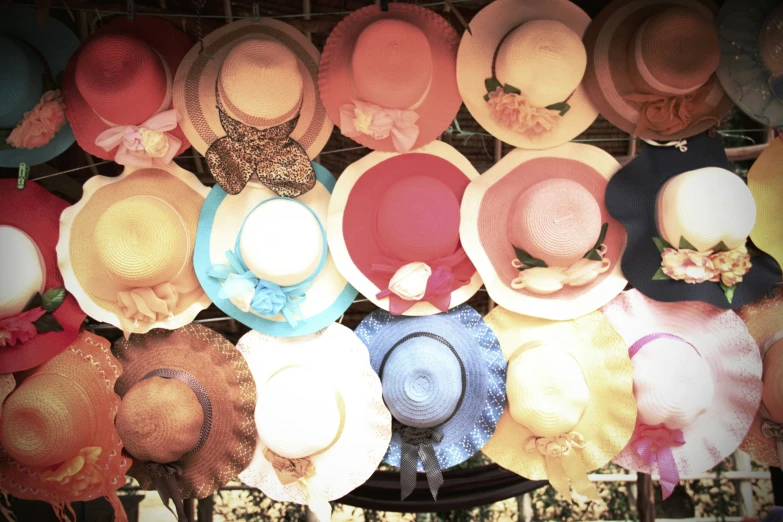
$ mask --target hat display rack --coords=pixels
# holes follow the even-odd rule
[[[96,339],[117,376],[110,411],[119,463],[141,486],[124,485],[119,491],[157,490],[180,522],[212,519],[215,492],[256,488],[275,501],[303,504],[309,520],[326,521],[328,501],[369,510],[415,513],[470,509],[527,494],[550,484],[569,501],[569,489],[594,501],[587,474],[611,461],[636,473],[638,519],[655,520],[654,484],[673,481],[664,464],[630,465],[638,452],[641,400],[630,370],[670,337],[719,366],[697,343],[666,320],[667,302],[693,300],[743,351],[743,370],[712,369],[713,374],[742,380],[743,404],[760,403],[761,366],[744,322],[782,290],[780,225],[783,140],[783,3],[765,0],[746,15],[738,2],[703,0],[448,0],[425,3],[381,0],[265,0],[253,3],[129,0],[121,6],[96,0],[39,3],[17,0],[0,10],[0,49],[45,82],[34,98],[0,105],[0,205],[8,192],[49,192],[60,218],[60,242],[50,245],[59,289],[39,282],[43,323],[29,323],[43,333],[61,301],[86,312],[79,340],[50,349],[53,363],[81,353],[81,338]],[[739,173],[746,220],[740,225],[686,215],[662,220],[660,208],[688,200],[672,179],[696,186]],[[88,501],[105,495],[121,521],[117,483],[88,470],[87,487],[30,496],[23,481],[0,485],[0,521],[8,515],[1,494],[11,494],[11,512],[24,513],[24,499],[49,501],[64,519],[89,520]],[[150,392],[158,416],[184,434],[151,453],[133,406],[155,387],[190,406],[178,419]],[[0,373],[0,463],[27,472],[4,449],[3,402],[21,403],[37,371],[0,352],[10,370]],[[311,420],[264,404],[299,372],[326,393],[302,407]],[[524,389],[524,375],[546,380],[563,395],[559,420]],[[695,278],[665,259],[686,253],[734,266]],[[249,427],[274,416],[307,432],[317,422],[332,423],[335,435],[288,438],[287,431]],[[587,373],[601,366],[616,372],[614,411],[600,412],[602,393]],[[699,50],[673,66],[663,60],[666,30]],[[653,313],[661,328],[638,341],[624,314]],[[542,231],[532,215],[567,199],[559,213],[566,225]],[[755,412],[741,411],[720,456],[732,455]],[[424,423],[415,403],[437,398],[452,413]],[[341,335],[340,368],[324,378],[316,358],[332,365],[326,343]],[[14,242],[46,259],[44,247],[20,224]],[[366,426],[350,424],[354,398],[340,396],[353,388],[364,400]],[[142,250],[121,237],[121,221],[158,246]],[[783,505],[783,473],[769,461],[775,506]],[[519,412],[566,427],[564,436],[519,420]],[[705,471],[674,449],[683,478]],[[372,462],[351,463],[350,436]],[[0,94],[27,86],[0,73]],[[8,307],[0,286],[0,351]],[[301,404],[306,392],[291,388],[281,404]],[[329,466],[354,466],[347,477],[329,479]],[[586,384],[563,384],[569,371],[584,372]],[[265,225],[277,217],[291,224],[271,233]],[[15,349],[24,348],[31,334],[14,332]],[[33,25],[45,20],[55,28],[49,37]],[[715,217],[728,203],[699,207]],[[82,448],[82,453],[102,462],[100,448]],[[450,435],[453,425],[468,425],[461,440]],[[490,219],[502,219],[506,234],[496,233]],[[633,202],[651,210],[629,217]],[[167,347],[144,355],[145,342]],[[565,444],[563,459],[546,444]],[[361,209],[370,193],[377,211]],[[488,396],[474,398],[477,378]],[[557,364],[537,372],[525,364]],[[597,415],[604,431],[588,426]]]

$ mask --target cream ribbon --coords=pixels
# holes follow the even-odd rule
[[[605,257],[607,250],[606,245],[602,245],[597,251],[601,257],[601,261],[592,260],[583,258],[568,267],[535,267],[522,270],[517,277],[511,281],[511,287],[516,290],[525,289],[533,293],[543,295],[551,294],[560,290],[565,286],[571,286],[575,287],[587,285],[596,280],[599,275],[606,272],[610,267],[611,261]],[[512,259],[512,266],[517,269],[524,268],[523,263],[518,259]]]
[[[586,441],[580,433],[573,431],[558,436],[542,437],[529,437],[524,444],[525,451],[529,453],[537,452],[545,457],[548,480],[555,490],[568,500],[572,500],[570,486],[577,493],[595,501],[601,501],[600,496],[594,484],[588,479],[586,466],[579,451],[586,447]]]
[[[315,475],[316,470],[310,459],[306,457],[293,459],[284,457],[277,454],[269,448],[265,448],[262,453],[270,463],[282,485],[288,485],[298,481],[306,497],[308,506],[320,522],[328,522],[331,518],[331,506],[322,491],[312,486],[310,481]]]
[[[122,315],[118,315],[122,329],[126,336],[135,331],[139,326],[140,322],[151,323],[165,319],[172,318],[178,302],[179,294],[176,288],[170,283],[163,283],[153,287],[141,287],[126,291],[120,291],[117,295],[117,303]]]

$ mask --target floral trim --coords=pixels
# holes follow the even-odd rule
[[[52,314],[58,309],[65,299],[66,291],[61,286],[47,291],[42,295],[37,292],[20,313],[13,316],[0,319],[0,348],[28,342],[39,334],[64,330],[58,321]]]
[[[487,92],[483,99],[489,104],[490,113],[497,123],[504,127],[516,132],[536,135],[548,132],[555,128],[561,117],[567,113],[570,107],[566,102],[558,103],[542,108],[532,106],[519,89],[508,84],[503,85],[495,78],[489,78],[484,81]]]
[[[44,92],[37,104],[29,111],[25,113],[22,119],[3,141],[4,148],[27,149],[35,149],[48,144],[66,123],[65,106],[60,89],[55,89]]]

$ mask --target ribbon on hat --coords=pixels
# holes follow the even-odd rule
[[[315,475],[315,467],[309,458],[288,458],[281,456],[270,449],[266,447],[263,451],[263,455],[270,463],[282,485],[288,485],[295,482],[299,483],[307,499],[307,505],[320,521],[327,522],[331,519],[331,506],[322,491],[312,486],[310,481]]]
[[[172,283],[163,283],[153,287],[141,287],[117,293],[117,304],[122,314],[118,316],[123,331],[126,337],[138,327],[140,322],[145,323],[152,323],[173,317],[173,313],[176,308],[179,298],[179,293]]]
[[[778,458],[780,467],[783,467],[783,424],[778,423],[770,419],[765,419],[761,425],[761,432],[764,437],[775,440],[776,446],[776,451]]]
[[[396,150],[401,153],[406,153],[414,146],[419,134],[419,127],[415,124],[419,117],[417,113],[411,110],[389,109],[358,100],[352,100],[352,103],[341,105],[340,110],[340,130],[343,135],[351,138],[355,138],[364,135],[370,136],[377,140],[382,140],[391,137]]]
[[[156,114],[139,125],[113,126],[98,135],[95,140],[95,144],[108,152],[117,148],[114,161],[121,165],[144,167],[169,164],[177,153],[182,144],[180,140],[168,132],[176,128],[179,120],[179,115],[176,109],[171,109]]]
[[[545,437],[529,437],[524,444],[524,450],[529,453],[540,453],[545,459],[548,479],[555,490],[569,501],[573,498],[569,489],[572,487],[575,492],[592,500],[599,501],[600,496],[594,484],[589,480],[586,466],[578,450],[585,449],[587,442],[579,432],[572,431],[561,435]]]
[[[654,94],[633,93],[622,97],[625,100],[641,104],[639,117],[634,132],[635,137],[641,134],[647,129],[663,136],[670,136],[678,133],[691,126],[706,120],[713,120],[717,126],[719,119],[712,116],[705,116],[694,122],[693,115],[695,108],[694,100],[697,93],[691,93],[683,95],[669,96]]]
[[[444,481],[440,467],[432,444],[441,442],[444,436],[432,428],[420,428],[404,425],[395,420],[392,424],[392,431],[399,434],[402,441],[400,471],[401,500],[405,500],[415,489],[416,483],[418,460],[421,459],[427,478],[428,485],[433,498],[437,501],[437,494]]]
[[[631,449],[639,455],[646,466],[657,463],[663,498],[669,498],[680,478],[678,468],[671,449],[686,444],[682,430],[672,430],[662,424],[654,426],[639,423],[630,442]]]
[[[170,507],[169,501],[173,499],[177,518],[179,522],[186,522],[187,518],[184,511],[184,502],[179,491],[178,479],[183,473],[182,467],[174,463],[170,463],[164,464],[152,462],[147,462],[143,464],[143,471],[148,474],[152,481],[152,485],[157,491],[164,505],[173,513]]]

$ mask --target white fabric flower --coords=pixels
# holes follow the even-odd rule
[[[251,289],[243,293],[233,296],[229,298],[230,302],[243,312],[251,312],[251,303],[256,291],[252,287]],[[228,280],[238,277],[236,274],[228,274]]]
[[[422,299],[426,293],[427,283],[432,273],[432,269],[425,263],[421,262],[414,262],[401,266],[395,273],[389,282],[388,289],[402,299],[417,301]]]

